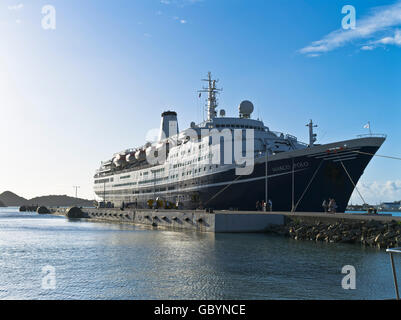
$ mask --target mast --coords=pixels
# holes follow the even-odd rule
[[[312,147],[316,141],[317,139],[317,133],[316,135],[313,131],[313,128],[318,127],[317,125],[314,125],[312,120],[310,120],[310,122],[305,126],[309,127],[309,147]]]
[[[202,79],[202,81],[208,82],[208,87],[203,87],[203,89],[198,91],[201,93],[204,92],[208,93],[207,104],[207,120],[210,121],[217,116],[217,114],[216,109],[218,105],[216,95],[223,90],[221,89],[216,88],[216,84],[219,80],[213,80],[212,77],[211,72],[208,72],[208,79]]]

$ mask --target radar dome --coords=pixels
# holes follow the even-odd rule
[[[252,102],[248,101],[249,100],[245,100],[240,103],[239,108],[240,117],[246,118],[250,118],[251,115],[254,110],[254,106],[253,106]]]

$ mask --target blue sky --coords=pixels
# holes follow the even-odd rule
[[[389,134],[379,154],[400,156],[401,76],[401,1],[252,0],[132,0],[98,1],[59,0],[31,1],[3,0],[0,5],[0,83],[1,135],[0,146],[5,155],[0,158],[0,191],[10,190],[26,197],[48,194],[74,194],[73,185],[80,185],[79,195],[93,199],[92,177],[99,164],[117,151],[143,144],[146,132],[159,126],[161,112],[171,108],[177,111],[181,128],[188,127],[190,122],[202,120],[201,102],[195,93],[201,86],[200,79],[210,70],[218,79],[224,90],[220,98],[220,106],[230,115],[236,115],[238,103],[246,98],[254,102],[257,115],[273,130],[291,133],[306,142],[308,133],[305,125],[311,117],[319,126],[317,131],[320,144],[351,138],[368,131],[362,127],[370,120],[373,132]],[[375,158],[367,168],[359,186],[367,201],[371,202],[401,200],[401,161]],[[43,5],[52,4],[56,10],[56,30],[44,30],[41,25]],[[356,8],[356,30],[341,29],[342,7],[349,4]],[[361,202],[355,195],[352,202]]]

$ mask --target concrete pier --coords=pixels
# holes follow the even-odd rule
[[[401,222],[401,217],[395,217],[383,215],[354,214],[340,213],[333,214],[323,213],[286,212],[236,211],[216,211],[212,213],[199,210],[161,210],[139,209],[128,209],[122,210],[118,208],[85,208],[81,209],[77,208],[71,208],[65,209],[53,208],[49,210],[54,214],[64,215],[69,218],[79,218],[88,219],[88,221],[100,221],[133,224],[144,225],[160,228],[165,228],[189,230],[195,230],[203,232],[228,233],[239,233],[268,232],[272,226],[284,226],[295,221],[296,223],[315,224],[323,223],[326,224],[343,224],[349,222],[377,221],[384,224],[392,221],[397,222]]]
[[[128,209],[122,210],[115,208],[111,209],[83,208],[81,217],[75,214],[74,218],[82,218],[94,221],[101,221],[125,223],[144,225],[162,228],[195,230],[205,232],[228,233],[241,233],[264,232],[272,225],[283,225],[285,221],[283,215],[277,214],[271,214],[263,212],[232,212],[220,211],[213,213],[209,213],[205,211],[171,210],[158,210]],[[68,216],[71,209],[51,209],[52,213]]]

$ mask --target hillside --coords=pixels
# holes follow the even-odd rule
[[[88,206],[92,207],[93,205],[93,201],[91,200],[82,199],[78,198],[70,197],[66,195],[48,195],[50,196],[46,196],[36,197],[29,200],[29,203],[33,205],[50,206],[58,206],[62,207],[75,206]]]
[[[6,191],[1,194],[0,195],[0,201],[6,206],[18,206],[25,205],[29,203],[28,200],[13,193],[9,191]]]
[[[29,205],[52,206],[58,206],[62,207],[73,206],[93,206],[93,201],[91,200],[82,199],[78,198],[70,197],[66,195],[53,195],[36,197],[28,200],[13,193],[9,191],[7,191],[0,194],[0,203],[2,203],[6,206],[16,206]]]
[[[0,207],[5,207],[4,203],[0,201]]]

